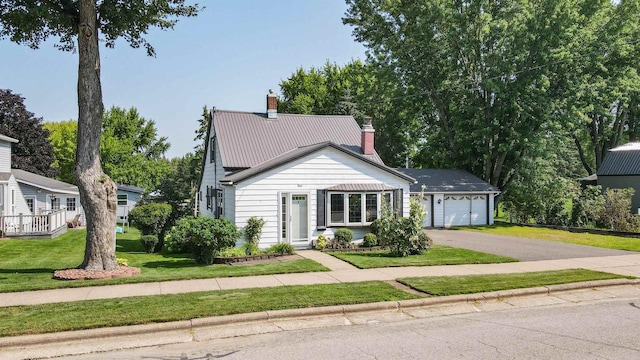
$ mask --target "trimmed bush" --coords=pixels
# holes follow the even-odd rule
[[[139,229],[142,235],[156,235],[161,239],[163,238],[165,225],[171,214],[172,209],[169,204],[151,203],[144,205],[139,205],[130,210],[128,215],[131,222],[135,227]]]
[[[147,253],[154,253],[159,242],[158,236],[156,235],[144,235],[140,237],[140,240]]]
[[[223,218],[219,219],[208,217],[199,217],[197,218],[185,218],[178,221],[174,227],[168,231],[165,240],[167,248],[170,252],[190,252],[193,256],[196,262],[202,264],[211,264],[216,253],[223,249],[235,246],[236,241],[241,237],[242,232],[227,219]]]
[[[362,244],[363,247],[372,247],[377,246],[377,237],[375,234],[371,233],[368,233],[364,235],[364,236]]]
[[[262,231],[263,225],[264,227],[265,222],[262,218],[258,218],[254,216],[248,219],[247,224],[244,229],[244,238],[247,243],[254,244],[256,248],[259,243]]]
[[[370,224],[370,233],[374,234],[377,237],[381,236],[380,235],[380,224],[381,220],[379,218],[375,220]]]
[[[295,250],[293,246],[289,244],[285,243],[279,243],[281,244],[277,244],[273,245],[266,250],[266,253],[271,254],[275,254],[288,255],[295,254]]]
[[[351,242],[353,239],[353,231],[349,229],[345,228],[341,228],[341,229],[336,230],[334,234],[334,241],[338,246],[345,247],[349,247]]]
[[[327,240],[326,236],[322,235],[319,235],[316,242],[316,248],[322,250],[326,248],[327,244]]]

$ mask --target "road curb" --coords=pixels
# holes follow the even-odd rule
[[[201,328],[223,325],[275,320],[289,320],[306,317],[334,315],[348,315],[352,314],[379,311],[390,311],[450,304],[465,303],[499,299],[512,297],[551,294],[565,291],[627,285],[640,285],[640,279],[612,279],[577,283],[553,285],[541,287],[517,289],[473,294],[422,298],[418,299],[320,307],[268,311],[212,317],[162,323],[93,329],[0,338],[0,348],[18,348],[32,345],[70,342],[121,336],[127,336],[175,331],[185,331],[192,332]]]

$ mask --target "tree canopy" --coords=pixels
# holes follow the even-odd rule
[[[16,139],[20,142],[12,144],[12,150],[11,159],[12,167],[49,177],[53,177],[57,175],[56,169],[51,166],[55,159],[52,144],[48,142],[49,132],[43,127],[42,118],[36,118],[35,115],[27,110],[24,104],[24,98],[8,89],[0,89],[0,134]]]

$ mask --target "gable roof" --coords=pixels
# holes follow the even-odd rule
[[[318,115],[278,114],[276,119],[268,119],[266,113],[239,112],[235,111],[213,110],[212,121],[223,167],[241,169],[249,168],[265,162],[297,148],[325,142],[330,142],[344,147],[361,155],[361,128],[352,116],[338,115]],[[367,156],[370,160],[382,164],[381,158],[376,154]],[[209,146],[208,140],[205,146]]]
[[[116,184],[117,188],[117,190],[125,191],[134,193],[143,194],[144,194],[145,190],[144,188],[137,187],[137,186],[122,184]]]
[[[632,142],[615,148],[610,150],[597,171],[597,176],[628,175],[640,175],[640,142]]]
[[[33,173],[19,169],[11,169],[12,174],[15,176],[17,182],[36,187],[52,192],[70,194],[75,195],[79,195],[78,187],[74,185],[63,182]]]
[[[412,177],[396,170],[388,167],[381,163],[374,161],[369,158],[331,142],[323,142],[316,144],[296,148],[281,155],[254,166],[248,169],[243,170],[227,176],[220,180],[221,183],[232,184],[238,183],[285,164],[325,148],[329,147],[333,148],[383,170],[412,183],[415,181]]]
[[[410,191],[416,193],[423,191],[428,193],[439,192],[487,192],[496,193],[501,191],[498,188],[468,172],[464,170],[454,169],[415,169],[399,168],[397,170],[410,176],[416,179],[417,183],[410,186]]]
[[[3,141],[11,143],[17,143],[20,141],[18,140],[13,138],[0,134],[0,141]]]

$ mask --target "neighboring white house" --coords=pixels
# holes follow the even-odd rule
[[[345,227],[353,229],[356,238],[360,238],[368,231],[368,227],[379,215],[384,201],[402,216],[409,216],[409,188],[415,181],[412,177],[384,165],[374,149],[374,130],[369,120],[361,129],[352,116],[277,114],[275,93],[267,94],[267,113],[260,113],[213,110],[208,130],[202,176],[199,187],[200,193],[199,210],[202,215],[228,218],[241,229],[253,215],[262,218],[265,222],[259,247],[263,248],[278,243],[289,243],[298,248],[308,247],[321,233],[331,237],[336,229]]]
[[[135,207],[138,202],[145,192],[145,189],[131,185],[121,184],[117,184],[117,223],[128,223],[128,217],[129,211]]]
[[[18,169],[11,169],[11,144],[19,141],[0,134],[0,214],[3,218],[2,223],[4,227],[3,231],[9,236],[15,231],[19,222],[24,220],[23,227],[16,232],[39,233],[56,232],[58,228],[66,227],[66,222],[71,220],[80,215],[79,222],[84,223],[83,212],[80,202],[79,192],[77,186]],[[56,216],[55,223],[49,223],[50,219],[44,220],[34,218],[54,212],[58,214],[63,211],[61,217]],[[20,215],[28,217],[20,220]],[[47,226],[47,231],[43,225]]]
[[[417,183],[413,184],[410,191],[412,196],[421,196],[420,200],[427,213],[424,224],[425,227],[445,227],[456,226],[485,225],[494,223],[494,199],[500,192],[498,188],[464,170],[450,169],[403,169],[398,170],[416,179]]]

